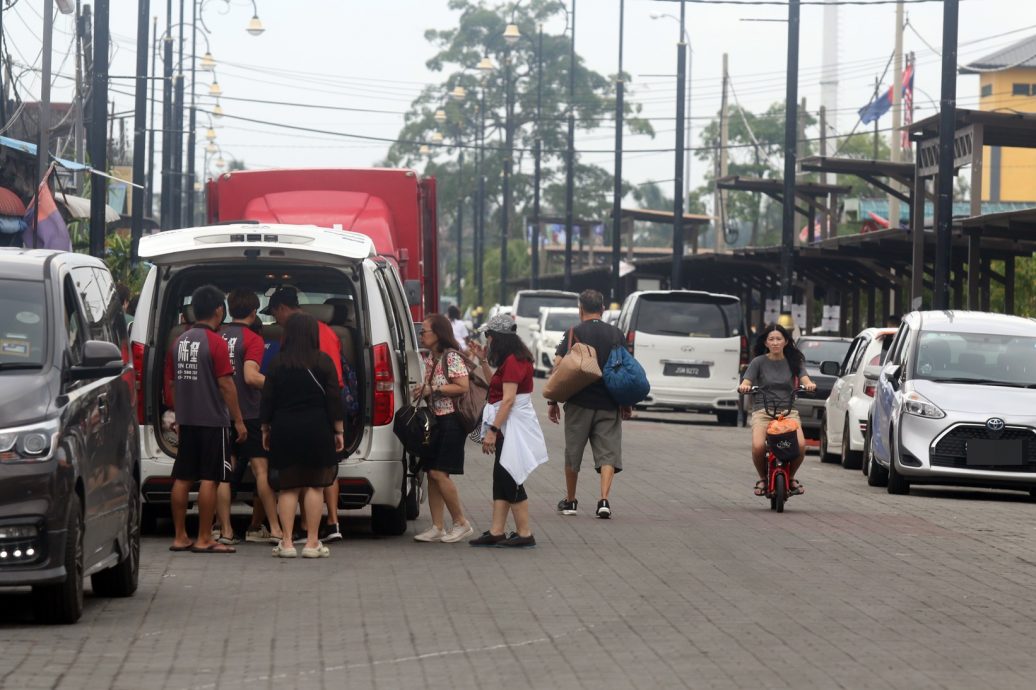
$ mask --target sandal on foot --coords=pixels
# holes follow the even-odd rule
[[[804,493],[804,488],[801,483],[793,479],[791,483],[789,494],[792,495],[800,495]]]
[[[757,496],[764,496],[766,488],[766,480],[760,479],[755,483],[754,490],[754,494]]]
[[[322,544],[318,544],[318,546],[313,548],[306,547],[302,549],[302,558],[325,558],[330,556],[330,549]]]

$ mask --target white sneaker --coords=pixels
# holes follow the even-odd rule
[[[455,525],[441,537],[441,541],[447,543],[452,543],[457,542],[474,533],[474,529],[469,522],[463,525]]]
[[[414,536],[414,540],[420,542],[436,542],[443,541],[444,531],[440,528],[433,526],[431,528]]]
[[[251,543],[270,543],[272,535],[266,525],[262,524],[258,529],[245,531],[245,541]]]

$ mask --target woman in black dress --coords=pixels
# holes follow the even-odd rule
[[[278,512],[284,539],[272,550],[275,557],[293,558],[298,555],[292,540],[294,520],[299,501],[303,501],[307,538],[301,555],[306,558],[328,557],[329,549],[320,543],[318,535],[323,503],[323,489],[337,479],[338,455],[344,448],[343,412],[337,375],[332,360],[319,350],[319,335],[317,319],[303,312],[290,317],[285,324],[283,346],[267,372],[262,394],[260,417],[264,448],[270,452],[269,471],[271,485],[278,490]]]

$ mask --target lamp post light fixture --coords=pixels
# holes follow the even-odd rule
[[[442,143],[444,138],[443,133],[436,131],[431,135],[430,140],[432,143],[438,145]]]
[[[214,142],[210,141],[205,147],[205,151],[209,154],[213,154],[218,152],[218,146]]]
[[[222,170],[226,166],[226,162],[221,155],[215,159],[214,164],[217,168]]]
[[[456,102],[460,102],[465,100],[467,94],[466,89],[462,86],[458,85],[453,88],[449,94],[450,99]]]
[[[216,118],[222,118],[224,114],[224,111],[217,97],[217,100],[212,110],[212,116]]]
[[[215,129],[210,126],[206,131],[206,139],[211,142],[215,140],[217,135]]]
[[[204,71],[213,71],[216,65],[216,62],[211,52],[207,50],[200,60],[198,66],[198,67]]]
[[[214,74],[213,82],[209,85],[208,95],[217,97],[222,95],[222,89],[219,84],[218,80]]]
[[[265,32],[265,28],[258,16],[255,0],[252,0],[253,8],[253,16],[246,26],[246,32],[253,36],[258,36]]]
[[[447,116],[445,110],[440,108],[435,111],[433,118],[440,125],[446,122]]]
[[[430,147],[426,144],[421,144],[418,151],[419,155],[423,156],[427,156],[430,152]]]

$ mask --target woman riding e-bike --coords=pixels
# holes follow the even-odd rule
[[[795,346],[787,330],[778,324],[769,324],[762,331],[756,341],[754,357],[749,364],[738,390],[745,395],[755,386],[760,390],[760,394],[754,397],[751,417],[752,439],[752,459],[759,478],[754,487],[755,496],[763,496],[766,490],[766,430],[773,417],[765,410],[764,398],[786,400],[790,408],[794,390],[800,385],[807,391],[815,391],[816,385],[806,373],[804,366],[804,356]],[[790,489],[792,495],[803,493],[803,485],[794,478],[805,457],[805,440],[800,426],[797,432],[800,456],[792,463],[790,472],[792,479]],[[798,410],[791,409],[785,416],[791,419],[799,420]]]

